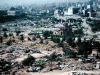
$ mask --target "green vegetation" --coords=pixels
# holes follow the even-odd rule
[[[25,67],[26,66],[32,65],[32,64],[35,60],[36,59],[32,56],[30,55],[22,61],[22,63]]]
[[[76,47],[76,44],[74,43],[74,39],[73,39],[69,37],[68,39],[67,37],[67,42],[69,46],[74,47],[72,48]]]
[[[48,36],[49,38],[52,33],[53,35],[53,32],[51,31],[44,31],[43,34],[43,35],[46,40]]]
[[[57,37],[62,38],[64,36],[60,35],[56,35],[52,34],[49,36],[52,38]]]
[[[70,23],[78,21],[76,19],[70,18],[71,19],[67,19],[66,22]]]
[[[36,33],[36,38],[40,38],[39,32],[37,35]]]
[[[8,37],[7,33],[5,31],[3,35],[5,38]]]
[[[18,36],[21,32],[22,31],[16,31],[16,36]]]
[[[34,66],[39,67],[43,68],[41,69],[45,68],[45,60],[39,60],[34,62]]]
[[[50,60],[51,62],[56,60],[57,56],[56,52],[52,52],[54,53],[50,54],[50,57],[48,58],[49,62]]]
[[[63,42],[59,42],[61,43],[58,43],[58,47],[63,47]]]
[[[6,45],[10,46],[12,43],[11,39],[9,39],[6,43]]]
[[[100,31],[100,20],[93,20],[89,18],[89,19],[86,20],[87,22],[91,27],[93,32]]]
[[[81,55],[85,56],[83,57],[86,58],[87,58],[89,53],[90,55],[92,52],[92,45],[88,42],[82,42],[79,46],[78,50],[78,54]]]
[[[2,31],[4,31],[4,32],[9,30],[6,29],[8,28],[3,28]]]
[[[56,43],[60,43],[60,38],[55,37],[57,38],[52,38],[52,41]]]
[[[78,17],[77,22],[82,23],[83,22],[81,18],[79,18]]]
[[[40,44],[43,44],[43,39],[40,38]]]
[[[15,16],[5,15],[0,16],[0,23],[10,22],[16,20],[23,18],[25,18],[26,15],[23,13],[23,14],[19,16]],[[7,14],[7,13],[6,12],[6,14]],[[0,15],[1,15],[1,14],[0,13]]]
[[[49,43],[46,39],[45,44],[47,45]]]
[[[36,37],[33,37],[32,40],[35,41],[36,39]]]
[[[48,61],[49,65],[51,68],[50,70],[52,70],[52,66],[53,66],[52,63],[52,61],[57,61],[58,59],[57,60],[57,56],[56,52],[52,52],[54,53],[50,54],[49,58],[48,56]]]
[[[70,18],[66,20],[66,22],[71,23],[80,23],[81,24],[83,22],[81,18],[76,19]]]
[[[65,56],[69,57],[70,58],[75,58],[76,56],[76,54],[73,50],[69,49],[68,49],[65,54]]]
[[[9,36],[13,36],[13,33],[9,33]]]
[[[35,30],[31,32],[37,33],[41,33],[46,30]]]
[[[64,47],[63,49],[64,55],[70,58],[75,58],[76,56],[76,52],[75,52],[72,50],[68,48]]]
[[[28,40],[31,41],[31,40],[28,36]]]
[[[100,43],[95,41],[93,41],[93,47],[96,48],[99,53],[100,53]]]
[[[52,41],[56,43],[60,43],[62,41],[59,39],[64,37],[61,35],[57,35],[51,34],[50,36]]]
[[[83,35],[83,30],[81,29],[76,30],[74,31],[74,35],[78,36]]]
[[[23,41],[24,40],[24,36],[22,35],[20,35],[20,40]]]
[[[53,17],[51,18],[51,22],[55,24],[56,23],[61,22],[61,19],[58,20],[57,18]]]
[[[2,69],[2,71],[9,71],[7,70],[11,69],[11,62],[6,61],[4,60],[0,60],[0,65]],[[5,65],[8,64],[8,66]]]

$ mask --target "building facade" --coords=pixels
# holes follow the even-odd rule
[[[72,36],[72,30],[71,26],[68,26],[68,23],[65,22],[63,25],[63,27],[61,27],[57,30],[54,31],[54,34],[59,35],[63,35],[64,37],[68,36]]]

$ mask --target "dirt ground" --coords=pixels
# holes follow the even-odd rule
[[[77,74],[80,73],[80,74],[84,73],[88,75],[100,75],[100,71],[79,71],[81,70],[75,71],[69,71],[63,70],[65,71],[59,70],[56,70],[48,72],[44,73],[42,72],[38,72],[34,73],[30,72],[29,73],[24,71],[23,72],[21,71],[17,72],[16,75],[20,74],[21,75],[72,75],[72,72],[77,72]]]

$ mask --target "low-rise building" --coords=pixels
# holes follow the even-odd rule
[[[72,16],[73,14],[73,8],[71,7],[69,8],[68,9],[68,10],[64,12],[64,15],[67,16]]]
[[[8,16],[18,16],[22,15],[22,12],[20,11],[14,10],[11,10],[7,11]]]
[[[54,31],[54,34],[66,36],[68,36],[72,35],[72,30],[71,26],[68,26],[68,23],[64,23],[63,26],[64,27],[61,27],[58,29]]]
[[[96,68],[99,69],[100,69],[100,62],[97,62],[96,64]]]
[[[70,7],[65,11],[64,12],[64,16],[73,16],[73,15],[78,13],[79,9],[79,8]]]

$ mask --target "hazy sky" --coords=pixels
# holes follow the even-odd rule
[[[1,2],[0,0],[0,4],[21,4],[34,3],[47,3],[58,2],[71,1],[76,1],[74,0],[2,0]]]
[[[65,1],[63,0],[2,0],[1,2],[0,0],[0,4],[21,4],[24,3],[22,4],[26,3],[24,4],[29,3],[47,3],[58,2]]]

